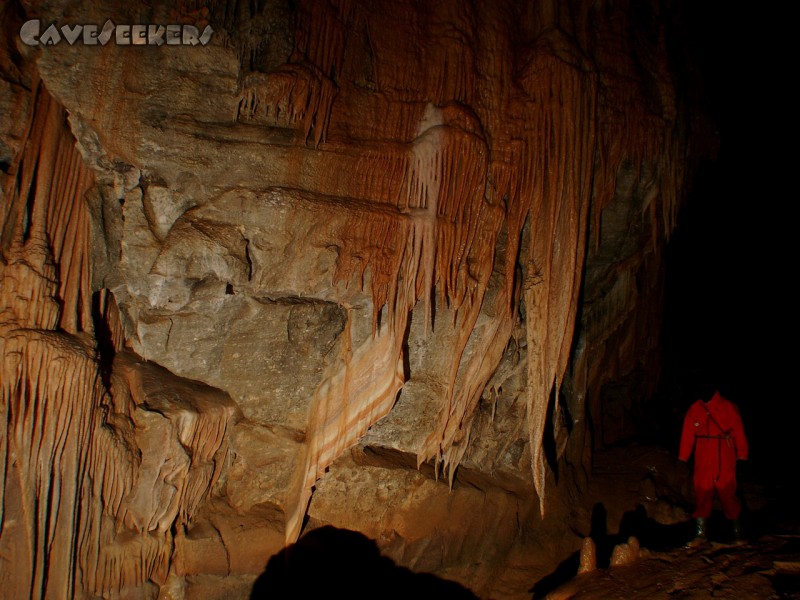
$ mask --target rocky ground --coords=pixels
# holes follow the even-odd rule
[[[717,543],[709,543],[693,549],[678,548],[662,552],[642,550],[642,556],[631,565],[600,569],[579,576],[545,595],[534,594],[534,598],[545,598],[549,600],[578,599],[702,599],[709,598],[742,599],[800,599],[800,535],[786,535],[776,534],[763,536],[742,546]]]
[[[534,599],[660,599],[716,598],[739,599],[800,599],[800,515],[797,510],[799,495],[791,482],[778,481],[759,473],[755,464],[740,477],[740,490],[744,506],[742,518],[747,540],[734,545],[728,523],[716,511],[710,522],[708,542],[692,549],[685,546],[692,536],[692,521],[687,513],[692,507],[683,496],[689,472],[685,465],[674,463],[668,451],[646,447],[627,447],[597,455],[589,494],[594,504],[590,536],[596,546],[596,569],[575,576],[582,562],[579,552],[570,557],[550,576],[538,582],[530,591]],[[633,535],[642,549],[636,552],[623,545]],[[610,567],[613,562],[627,563]]]

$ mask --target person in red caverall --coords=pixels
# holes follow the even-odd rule
[[[737,496],[736,466],[738,460],[746,460],[748,456],[748,445],[738,407],[715,391],[692,403],[685,416],[680,444],[679,459],[687,463],[694,448],[694,473],[693,480],[697,506],[692,516],[696,519],[696,536],[693,546],[706,540],[706,520],[711,515],[714,491],[718,494],[725,517],[733,522],[734,535],[737,541],[743,539],[739,519],[741,504]]]

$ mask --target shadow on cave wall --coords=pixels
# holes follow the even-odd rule
[[[390,599],[429,598],[477,600],[477,596],[459,584],[428,574],[419,574],[398,566],[390,559],[381,555],[375,542],[358,532],[329,526],[325,526],[309,532],[296,543],[287,547],[269,560],[265,570],[255,582],[250,600],[275,599],[300,599],[321,597],[359,599],[386,598]]]

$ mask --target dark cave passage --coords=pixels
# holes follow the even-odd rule
[[[689,187],[676,229],[668,244],[663,346],[664,361],[659,395],[655,421],[670,424],[648,433],[667,447],[676,447],[682,413],[695,398],[700,380],[712,378],[727,397],[739,405],[751,443],[750,472],[779,489],[799,487],[788,467],[800,454],[794,441],[800,410],[791,393],[787,379],[793,372],[790,347],[794,336],[786,272],[791,254],[786,219],[781,208],[789,188],[788,175],[791,171],[787,156],[774,150],[776,141],[788,125],[788,103],[784,81],[762,67],[768,62],[780,61],[782,39],[768,15],[733,12],[720,1],[690,6],[687,21],[690,44],[696,53],[705,106],[718,127],[719,149],[718,159],[702,163]],[[723,27],[720,16],[727,16]]]
[[[791,390],[794,330],[789,282],[792,260],[790,222],[785,211],[792,169],[787,155],[776,150],[776,141],[786,133],[790,115],[784,81],[763,66],[780,60],[782,39],[765,15],[738,14],[723,27],[719,17],[731,10],[718,2],[693,6],[687,36],[699,59],[705,106],[715,122],[720,146],[717,158],[700,163],[680,213],[677,227],[667,244],[662,346],[663,358],[659,389],[644,409],[637,443],[658,445],[677,455],[683,417],[704,382],[712,382],[740,408],[750,447],[749,460],[738,464],[739,496],[743,505],[741,518],[749,545],[740,555],[725,548],[700,552],[711,566],[762,553],[765,564],[783,558],[765,540],[779,540],[780,552],[797,553],[793,543],[800,524],[800,483],[796,475],[800,410]],[[692,554],[681,547],[692,535],[689,520],[669,530],[639,522],[636,534],[644,547],[687,561]],[[730,527],[716,502],[708,533],[715,543],[729,541]],[[781,597],[798,598],[798,577],[778,571],[771,581]],[[640,595],[647,588],[646,574],[640,574]],[[709,593],[727,597],[718,590]]]

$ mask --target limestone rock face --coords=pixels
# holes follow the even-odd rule
[[[270,558],[307,531],[329,525],[361,531],[398,565],[456,580],[481,596],[518,597],[581,543],[577,523],[587,517],[579,496],[594,440],[609,443],[624,435],[608,383],[656,377],[662,246],[674,224],[685,178],[689,134],[669,55],[669,2],[635,10],[626,2],[441,2],[434,5],[360,1],[120,3],[15,0],[4,5],[0,58],[0,251],[0,389],[0,554],[13,565],[0,573],[0,588],[30,597],[245,598]],[[46,24],[169,24],[214,29],[204,44],[148,46],[22,43],[17,32],[31,18]],[[589,431],[586,410],[601,416]]]

